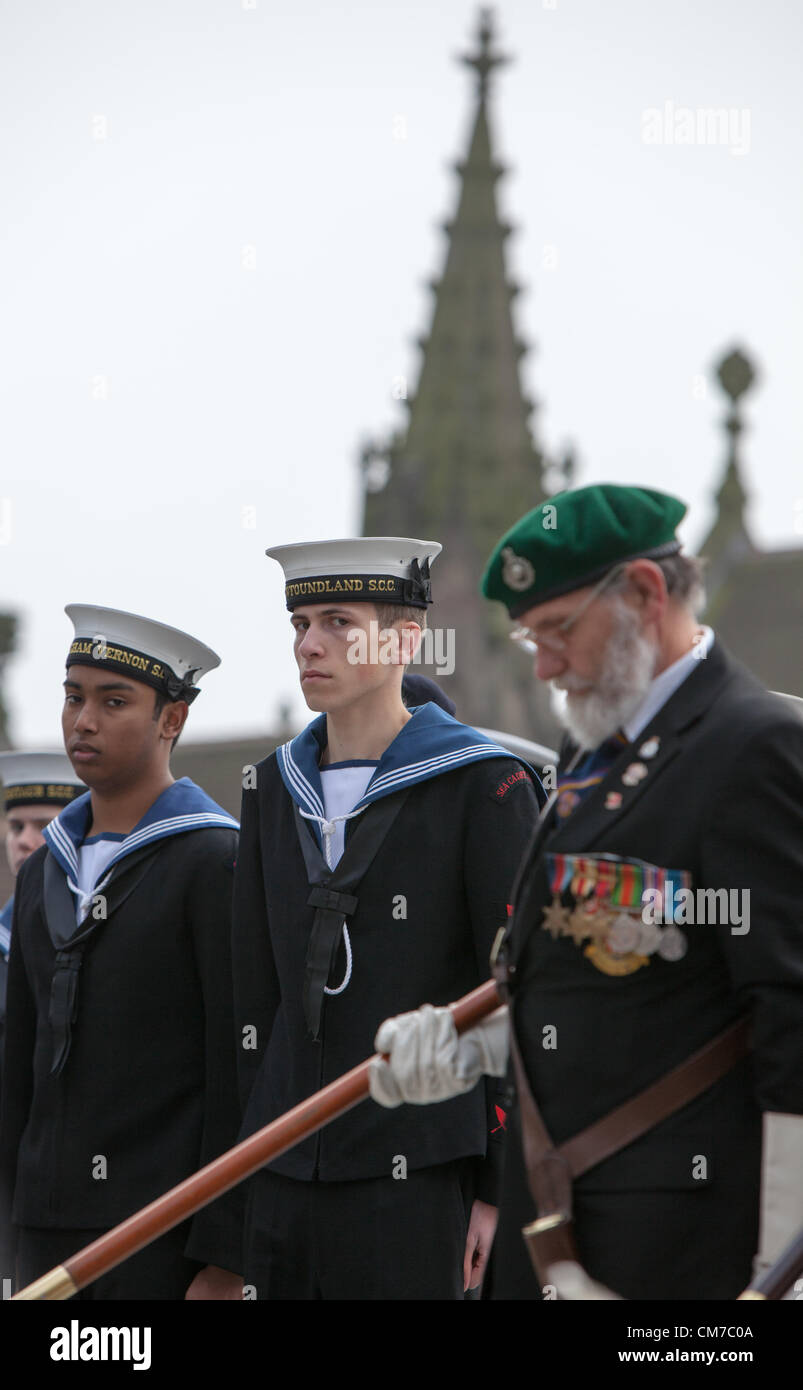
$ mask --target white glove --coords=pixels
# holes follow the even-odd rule
[[[458,1037],[449,1008],[424,1005],[418,1010],[385,1021],[377,1032],[375,1043],[378,1052],[389,1054],[389,1062],[379,1058],[372,1059],[369,1071],[370,1091],[374,1100],[390,1109],[405,1102],[427,1104],[444,1100],[471,1090],[483,1074],[502,1076],[506,1071],[508,1046],[508,1009],[503,1005],[476,1027]]]
[[[620,1296],[605,1286],[593,1280],[579,1264],[573,1261],[561,1261],[547,1267],[548,1286],[554,1289],[560,1301],[605,1301],[620,1300]]]
[[[763,1272],[776,1260],[786,1246],[803,1226],[803,1115],[764,1112],[763,1121],[763,1138],[759,1251],[754,1262],[754,1277]]]

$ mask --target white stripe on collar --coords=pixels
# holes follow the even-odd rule
[[[110,869],[135,849],[156,840],[169,837],[173,833],[185,833],[191,830],[217,826],[238,830],[238,823],[226,813],[216,812],[195,812],[164,818],[129,834],[120,844],[118,850],[108,865]],[[79,859],[73,842],[56,818],[46,827],[54,843],[54,848],[60,852],[75,877],[79,870]]]
[[[55,846],[67,861],[76,875],[78,871],[78,857],[73,842],[61,826],[58,817],[48,824],[49,837],[54,840]]]
[[[236,821],[226,814],[207,812],[198,812],[166,818],[136,832],[131,832],[121,844],[119,853],[115,857],[115,861],[123,851],[143,844],[154,838],[162,837],[165,827],[171,826],[182,830],[217,825],[237,830],[238,826]]]
[[[498,745],[484,743],[471,746],[424,760],[384,774],[368,786],[363,801],[378,790],[383,791],[397,786],[409,780],[416,780],[436,770],[445,770],[450,767],[484,758],[501,756],[511,760],[512,754]]]
[[[469,726],[460,724],[434,705],[428,704],[418,708],[382,756],[374,775],[354,809],[359,812],[385,795],[476,761],[494,759],[522,762],[521,758]],[[325,805],[312,780],[313,761],[320,750],[318,733],[325,716],[319,717],[299,735],[276,750],[278,768],[289,795],[306,817],[319,825],[326,821]],[[423,750],[427,746],[445,750],[400,764],[401,756]],[[302,766],[295,756],[293,746],[299,743]],[[481,741],[469,742],[473,737]]]
[[[288,780],[293,785],[301,802],[306,804],[315,815],[325,818],[325,809],[323,803],[312,785],[301,771],[294,759],[291,750],[291,742],[288,742],[277,750],[283,761]]]

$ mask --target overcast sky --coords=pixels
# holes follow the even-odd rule
[[[417,374],[413,338],[426,329],[431,302],[422,282],[440,270],[445,242],[436,225],[452,213],[458,185],[448,163],[464,153],[475,78],[452,58],[473,43],[478,7],[462,0],[317,3],[299,0],[4,0],[0,25],[3,203],[0,536],[0,607],[20,612],[22,641],[8,680],[16,743],[58,746],[63,662],[72,632],[62,605],[80,601],[130,609],[190,630],[224,657],[192,710],[188,736],[253,733],[272,727],[282,698],[302,717],[279,570],[262,552],[270,544],[353,533],[359,526],[356,456],[363,437],[384,434],[401,419],[392,381]],[[705,533],[723,465],[723,396],[709,384],[711,363],[736,341],[757,357],[762,380],[746,403],[745,457],[752,531],[764,546],[803,544],[803,283],[801,10],[781,0],[554,0],[503,0],[495,7],[500,44],[516,61],[496,79],[493,116],[497,153],[513,170],[500,186],[502,211],[520,230],[509,242],[511,276],[530,287],[516,307],[519,331],[538,348],[522,365],[523,387],[542,404],[534,426],[548,451],[573,441],[582,467],[578,481],[639,481],[678,490],[692,505],[685,536],[692,545]],[[718,143],[685,143],[684,108],[731,111]]]

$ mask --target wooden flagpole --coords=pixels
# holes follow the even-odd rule
[[[225,1153],[71,1257],[17,1293],[12,1300],[66,1300],[261,1168],[369,1096],[369,1058]],[[494,980],[490,980],[450,1006],[458,1033],[464,1032],[499,1007],[501,1001]]]

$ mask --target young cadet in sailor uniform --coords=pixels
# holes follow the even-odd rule
[[[24,864],[17,881],[8,986],[8,1024],[0,1150],[4,1277],[11,1276],[15,1235],[18,1288],[44,1273],[232,1145],[238,1128],[229,946],[231,890],[238,824],[187,777],[175,782],[169,770],[170,752],[198,692],[197,679],[220,663],[215,653],[195,639],[162,624],[115,610],[70,604],[75,634],[67,659],[62,731],[72,765],[92,790],[74,800],[44,830],[45,845]],[[79,1298],[179,1299],[239,1296],[238,1253],[221,1242],[223,1207],[216,1203],[91,1285]]]
[[[302,689],[316,717],[303,732],[246,774],[234,900],[233,955],[242,1098],[247,1111],[243,1133],[251,1133],[369,1056],[377,1025],[388,1011],[457,998],[488,978],[490,946],[507,910],[512,877],[544,797],[533,773],[499,746],[428,701],[408,711],[399,695],[404,665],[413,656],[431,599],[429,564],[442,548],[435,543],[395,538],[362,538],[274,548],[267,552],[283,566]],[[429,1115],[411,1108],[393,1116],[366,1102],[276,1160],[251,1180],[244,1252],[245,1289],[259,1299],[457,1298],[480,1282],[495,1222],[496,1178],[505,1117],[482,1087]]]
[[[0,752],[0,780],[3,785],[3,802],[6,819],[5,847],[11,874],[16,878],[22,865],[31,854],[44,843],[42,830],[57,814],[87,787],[77,778],[67,757],[64,753],[19,752]],[[13,895],[0,910],[0,1074],[1,1078],[4,1046],[8,959],[10,951]]]
[[[535,674],[568,693],[558,787],[522,866],[510,928],[496,964],[511,1000],[516,1088],[491,1282],[496,1297],[537,1298],[545,1280],[534,1274],[521,1232],[537,1215],[541,1224],[531,1234],[537,1268],[566,1258],[573,1188],[574,1252],[592,1278],[628,1299],[733,1299],[748,1284],[755,1250],[758,1269],[772,1262],[803,1223],[803,729],[795,713],[760,685],[695,618],[700,595],[697,563],[680,555],[675,529],[687,509],[680,501],[650,489],[600,485],[558,495],[524,518],[499,542],[484,576],[484,593],[505,604],[535,651]],[[506,1009],[457,1042],[445,1021],[411,1016],[380,1028],[375,1046],[392,1052],[392,1066],[376,1063],[371,1092],[386,1104],[454,1095],[482,1069],[465,1061],[481,1036],[494,1075],[503,1069],[508,1049]],[[538,1160],[525,1165],[519,1138],[525,1127]],[[546,1173],[566,1188],[558,1200],[543,1191]],[[606,1134],[594,1126],[628,1101]],[[679,1066],[672,1082],[644,1092]]]

